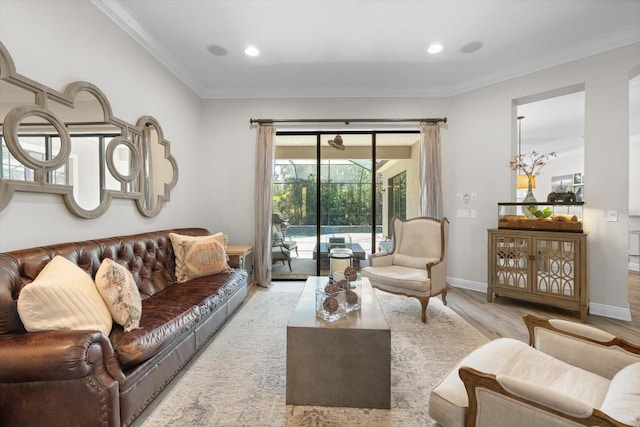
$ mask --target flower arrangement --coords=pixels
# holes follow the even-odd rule
[[[516,155],[509,163],[510,168],[515,171],[521,171],[529,177],[536,176],[540,174],[545,164],[552,158],[557,157],[556,153],[552,152],[545,154],[540,154],[534,150],[528,155],[522,155],[524,154]]]

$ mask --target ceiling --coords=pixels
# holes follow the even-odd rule
[[[91,0],[95,5],[112,19],[196,93],[205,98],[450,96],[640,40],[640,0],[272,0]],[[432,55],[425,51],[435,41],[445,46],[441,53]],[[243,51],[250,44],[260,49],[260,56],[248,57]],[[216,56],[207,50],[213,44]]]

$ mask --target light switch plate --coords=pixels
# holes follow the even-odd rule
[[[607,213],[607,221],[610,222],[617,222],[618,220],[618,214],[617,210],[608,210]]]
[[[469,210],[467,209],[458,209],[457,212],[457,217],[460,218],[469,218]]]

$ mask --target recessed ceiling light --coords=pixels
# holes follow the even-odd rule
[[[475,52],[479,50],[483,47],[484,43],[481,41],[473,41],[464,45],[460,50],[464,53],[471,53]]]
[[[428,53],[431,54],[435,54],[440,52],[443,50],[443,46],[441,44],[437,43],[432,43],[427,50]]]
[[[254,57],[259,55],[259,50],[254,46],[249,46],[244,50],[245,54],[249,56]]]
[[[210,53],[215,56],[226,56],[228,52],[225,48],[219,45],[215,45],[211,44],[206,47],[207,51]]]

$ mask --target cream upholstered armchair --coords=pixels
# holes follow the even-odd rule
[[[369,256],[369,266],[362,269],[362,276],[369,279],[373,287],[391,293],[417,298],[421,302],[422,322],[426,322],[426,312],[430,297],[441,294],[443,301],[446,305],[447,282],[446,251],[449,221],[445,218],[441,220],[425,217],[419,217],[404,221],[395,216],[393,220],[394,240],[393,250],[389,253],[381,252]]]
[[[479,347],[467,356],[432,389],[429,400],[429,414],[440,426],[449,427],[505,427],[520,426],[535,427],[588,426],[640,426],[640,346],[590,326],[559,319],[543,319],[528,315],[523,318],[529,331],[529,344],[510,338],[499,338]]]

